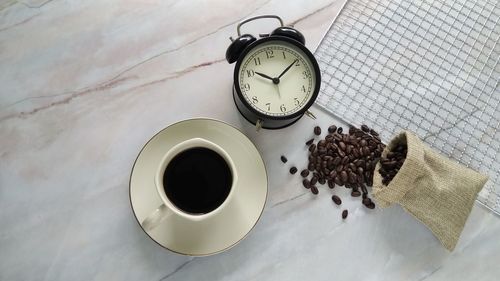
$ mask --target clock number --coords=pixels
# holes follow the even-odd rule
[[[258,98],[255,96],[252,97],[252,101],[254,104],[258,103]]]
[[[302,85],[302,92],[304,92],[305,94],[306,90],[306,89],[304,85]]]
[[[268,112],[270,109],[271,103],[267,103],[265,104],[267,107]]]
[[[266,53],[267,59],[274,58],[273,51],[271,50],[267,50]]]
[[[247,76],[248,77],[253,77],[255,74],[253,70],[246,70]]]
[[[306,71],[304,71],[302,72],[303,78],[303,79],[307,79],[310,75],[310,73]]]
[[[286,108],[284,104],[283,103],[280,107],[281,112],[285,112],[286,110]]]
[[[287,59],[286,58],[284,50],[282,53],[283,55],[283,59]]]
[[[294,98],[294,102],[295,106],[298,106],[300,103],[300,101],[296,98]]]
[[[299,60],[296,60],[295,66],[300,66]]]
[[[259,57],[255,57],[257,58],[254,58],[254,62],[256,66],[259,65],[261,65],[261,62]]]
[[[247,91],[251,90],[250,89],[250,84],[246,83],[244,84],[243,85],[243,89]]]

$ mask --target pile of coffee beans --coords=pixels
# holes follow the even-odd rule
[[[308,163],[307,168],[300,171],[300,174],[303,178],[302,184],[304,188],[308,189],[315,195],[319,194],[318,184],[323,185],[327,184],[330,189],[334,189],[337,186],[343,186],[351,190],[351,197],[362,197],[362,204],[369,209],[375,209],[375,204],[368,196],[367,186],[373,186],[373,175],[375,167],[385,146],[381,141],[377,132],[365,125],[358,128],[351,126],[345,134],[344,129],[335,125],[331,125],[326,136],[316,142],[316,138],[311,138],[305,143],[308,148]],[[337,205],[341,205],[343,200],[338,196],[333,194],[332,201]],[[318,126],[314,126],[313,130],[314,136],[320,136],[323,130]],[[289,170],[290,174],[295,174],[298,170],[294,165]],[[342,216],[343,220],[347,218],[348,211],[343,209]],[[396,156],[404,150],[398,150],[389,155]],[[392,162],[386,161],[386,168],[394,164]],[[286,163],[286,156],[281,156],[282,163]],[[384,171],[390,171],[391,176],[393,172],[387,169]]]
[[[396,145],[392,150],[388,152],[386,156],[380,159],[381,167],[379,171],[382,177],[382,183],[387,186],[392,180],[402,166],[406,158],[407,152],[407,145],[403,143],[399,143],[401,144]]]

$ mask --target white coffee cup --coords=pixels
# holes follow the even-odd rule
[[[214,216],[227,206],[228,201],[230,201],[234,191],[238,178],[234,163],[226,151],[216,144],[203,138],[192,138],[176,145],[169,150],[167,152],[162,159],[155,175],[155,183],[158,194],[163,203],[154,210],[141,222],[141,226],[147,231],[153,230],[155,228],[170,217],[176,215],[191,221],[201,221]],[[227,163],[232,173],[232,181],[231,188],[228,195],[222,204],[208,213],[200,214],[194,214],[188,213],[180,209],[169,200],[165,192],[165,188],[163,182],[163,176],[168,165],[175,156],[184,151],[196,147],[201,147],[210,149],[218,153]]]

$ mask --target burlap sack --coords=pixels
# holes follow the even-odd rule
[[[392,140],[383,152],[382,157],[398,143],[407,143],[408,149],[406,160],[396,175],[387,186],[382,184],[382,178],[379,172],[380,162],[376,165],[373,181],[373,196],[380,207],[387,207],[393,203],[397,203],[418,220],[428,227],[449,252],[454,249],[468,217],[478,193],[486,182],[487,177],[461,165],[439,154],[428,147],[416,136],[409,132],[402,132]]]

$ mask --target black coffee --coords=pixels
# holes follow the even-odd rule
[[[211,212],[222,204],[227,197],[230,191],[232,183],[232,173],[226,161],[216,152],[208,148],[196,147],[184,151],[175,156],[167,166],[163,179],[164,189],[168,199],[180,209],[186,212],[196,214],[203,214]]]

